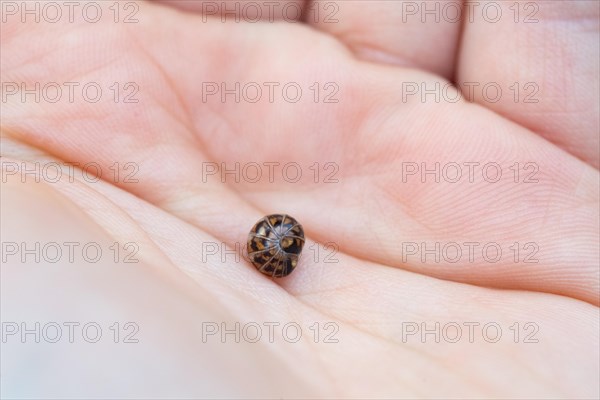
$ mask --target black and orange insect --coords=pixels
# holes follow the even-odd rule
[[[251,230],[248,237],[247,247],[250,260],[257,269],[262,273],[274,278],[284,277],[290,274],[297,266],[300,254],[305,242],[304,232],[302,227],[293,217],[283,214],[272,214],[264,217],[255,224]]]

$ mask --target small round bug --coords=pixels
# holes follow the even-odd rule
[[[250,260],[260,273],[273,277],[284,277],[290,274],[294,270],[297,265],[299,257],[305,242],[304,232],[302,227],[293,217],[283,214],[272,214],[264,217],[255,224],[248,235],[247,249]]]

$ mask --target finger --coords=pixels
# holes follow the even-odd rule
[[[201,13],[204,17],[204,21],[209,17],[214,18],[223,22],[242,22],[255,23],[260,21],[267,22],[281,21],[298,22],[302,19],[303,8],[306,0],[291,0],[259,1],[248,0],[224,1],[198,0],[199,1],[177,0],[156,0],[156,2],[183,10],[192,12]]]
[[[453,76],[455,59],[461,26],[462,1],[429,2],[376,0],[372,1],[330,1],[312,0],[307,7],[304,20],[318,29],[333,35],[343,42],[361,59],[377,62],[423,69],[443,76],[450,80]]]
[[[598,77],[599,65],[599,6],[597,2],[583,1],[562,2],[550,1],[522,1],[518,2],[487,2],[473,3],[468,9],[470,21],[466,21],[458,67],[458,85],[462,87],[467,97],[523,125],[553,142],[595,167],[599,166],[599,147],[600,113],[598,106],[600,99],[600,90]],[[503,92],[498,96],[498,87]],[[492,87],[484,90],[485,85]]]

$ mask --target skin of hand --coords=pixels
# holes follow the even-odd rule
[[[506,17],[496,24],[483,21],[478,9],[464,10],[474,22],[397,22],[406,16],[406,2],[335,2],[337,23],[309,17],[307,24],[285,20],[223,23],[218,15],[205,15],[208,2],[134,3],[137,23],[115,23],[110,2],[97,2],[108,17],[91,24],[75,12],[75,22],[34,23],[7,16],[1,27],[2,115],[2,242],[7,243],[95,243],[105,254],[97,263],[77,257],[75,263],[9,255],[4,243],[1,276],[3,337],[6,322],[59,324],[95,322],[103,329],[103,339],[92,344],[76,335],[74,341],[18,340],[20,332],[2,341],[2,397],[353,398],[598,398],[600,368],[599,327],[599,161],[598,2],[538,2],[537,24],[514,23],[512,2],[500,3]],[[263,215],[288,212],[303,224],[307,239],[300,265],[291,276],[275,281],[258,273],[250,263],[227,252],[244,243],[250,228]],[[221,174],[224,166],[290,162],[300,165],[305,177],[293,184],[275,172],[273,183],[263,177],[258,183]],[[464,254],[458,262],[406,254],[406,243],[446,244],[479,242],[471,259]],[[51,102],[10,94],[6,83],[58,83],[64,91],[59,101]],[[259,83],[264,93],[258,102],[235,101],[235,95],[207,95],[207,83]],[[472,179],[441,179],[421,174],[423,165],[432,171],[435,165],[476,164]],[[295,83],[305,90],[300,101],[269,100],[264,82]],[[459,82],[497,83],[505,92],[498,102],[490,102],[480,89],[467,99]],[[538,103],[515,102],[509,86],[537,83]],[[460,98],[456,102],[405,94],[408,87],[447,87],[445,98]],[[85,82],[98,82],[105,91],[99,102],[83,101],[80,90]],[[61,164],[61,179],[36,179],[32,167]],[[484,243],[497,243],[505,255],[492,263],[480,249]],[[496,179],[486,179],[480,167],[495,162],[503,173]],[[324,103],[325,83],[334,83],[337,102]],[[65,82],[78,82],[75,101],[69,101]],[[326,163],[336,166],[335,181],[324,180]],[[124,262],[130,243],[135,245],[135,263]],[[249,339],[258,325],[263,335],[255,344]],[[123,342],[133,325],[137,343]],[[134,86],[136,103],[122,101]],[[312,167],[317,162],[322,173],[315,184]],[[220,252],[207,252],[206,243],[220,244]],[[523,20],[528,2],[517,3]],[[528,242],[536,262],[526,259]],[[323,91],[315,102],[315,81]],[[516,242],[521,252],[517,258],[511,248]],[[294,1],[306,11],[312,5]],[[217,174],[205,173],[216,164]]]

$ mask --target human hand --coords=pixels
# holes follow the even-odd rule
[[[76,22],[36,23],[8,15],[2,25],[2,243],[98,243],[106,256],[98,262],[51,262],[7,254],[2,267],[2,322],[96,321],[111,340],[21,344],[18,333],[2,341],[2,397],[256,397],[597,398],[599,373],[598,320],[599,293],[598,246],[598,4],[590,2],[538,2],[537,24],[521,23],[529,11],[522,2],[518,24],[507,2],[501,22],[491,24],[473,9],[474,22],[402,23],[403,2],[349,2],[315,15],[305,12],[313,27],[291,22],[223,23],[218,16],[201,16],[202,2],[183,2],[183,11],[144,1],[122,11],[116,24],[111,2],[100,2],[104,17],[90,24],[76,12]],[[302,222],[308,239],[299,266],[291,276],[274,281],[256,271],[251,264],[226,252],[245,242],[249,230],[260,217],[273,213],[288,213]],[[56,81],[64,90],[58,102],[13,94],[7,82],[26,83],[28,88]],[[111,323],[135,321],[137,343],[114,342]],[[76,167],[55,183],[42,167],[53,162],[86,166],[87,176]],[[263,95],[254,103],[254,85],[236,101],[234,93],[222,96],[221,83],[231,90],[236,82],[261,86]],[[93,103],[80,89],[91,81],[103,87],[101,99]],[[23,173],[24,163],[41,166],[41,183]],[[491,82],[503,89],[496,103],[480,88]],[[450,81],[465,89],[465,82],[478,82],[471,98],[446,84]],[[281,90],[287,82],[303,91],[295,103]],[[246,328],[237,344],[233,333],[221,336],[223,326],[234,331],[237,323]],[[79,82],[71,103],[64,82]],[[262,179],[252,182],[253,162],[262,167]],[[263,332],[259,341],[248,340],[257,324]],[[422,87],[442,89],[422,98]],[[275,82],[272,102],[265,83]],[[121,23],[131,11],[137,23]],[[229,172],[238,162],[241,180]],[[295,327],[301,327],[302,337],[294,343]],[[324,17],[337,8],[334,24]],[[272,183],[267,163],[275,163]],[[269,323],[275,331],[273,341],[268,339]],[[457,324],[462,336],[453,343]],[[127,253],[138,263],[124,263]],[[89,178],[101,170],[102,180]]]

